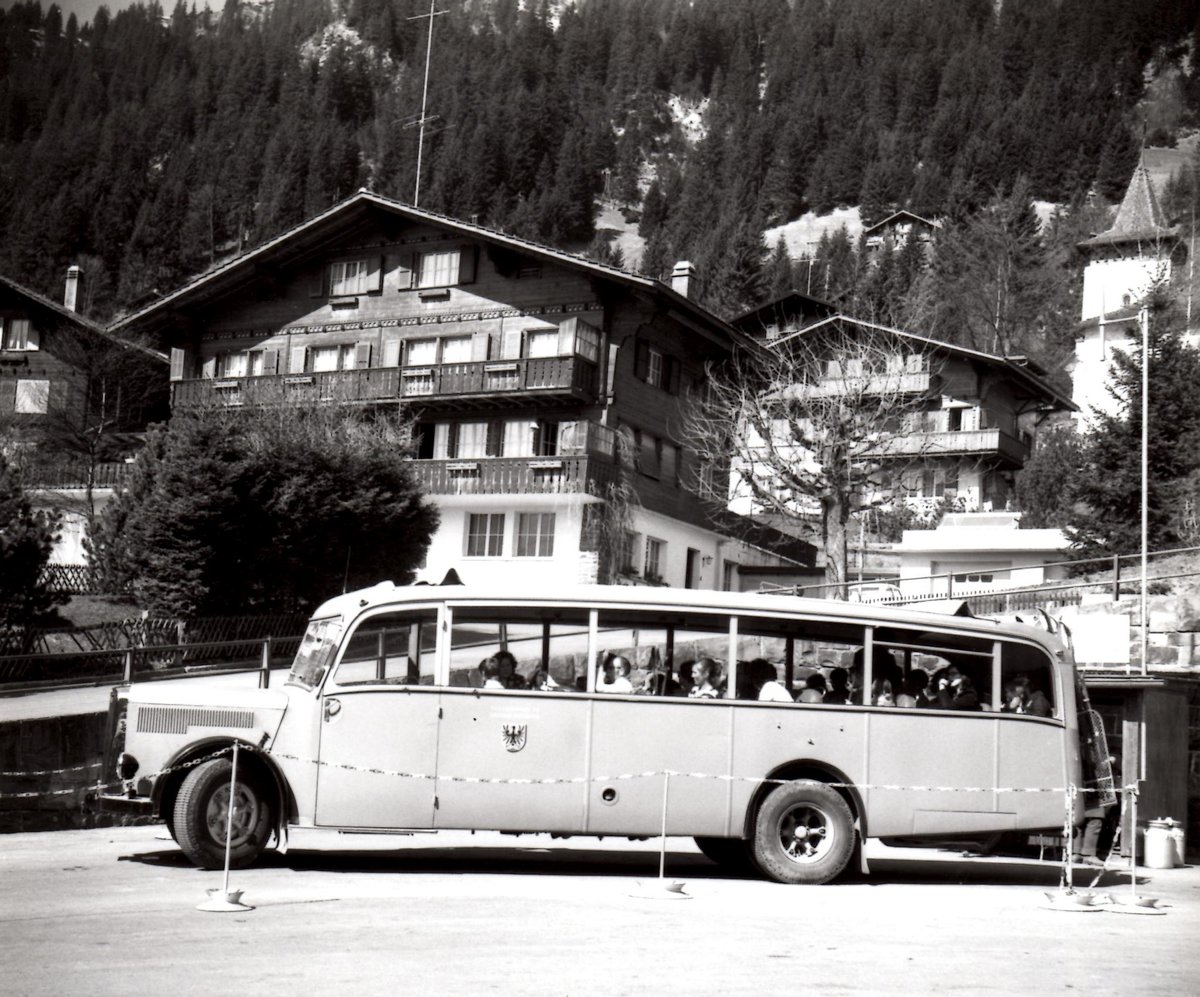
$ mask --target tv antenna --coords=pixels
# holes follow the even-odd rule
[[[421,114],[418,120],[419,130],[415,185],[414,190],[413,207],[419,206],[423,144],[426,124],[429,119],[426,113],[432,45],[434,17],[448,12],[444,10],[436,10],[436,0],[430,0],[430,8],[427,14],[410,16],[407,20],[416,20],[428,18],[429,23],[422,99]]]

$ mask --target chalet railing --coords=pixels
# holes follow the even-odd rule
[[[603,487],[615,479],[616,468],[610,461],[594,456],[568,456],[562,457],[491,458],[413,461],[412,466],[424,489],[431,494],[598,494]]]
[[[597,393],[598,375],[596,364],[580,356],[566,356],[381,368],[235,378],[208,378],[173,382],[172,405],[179,408],[213,405],[272,404],[288,400],[355,403],[407,399],[557,391],[593,399]]]
[[[996,455],[1009,460],[1023,463],[1029,457],[1030,445],[1026,438],[1020,439],[1002,430],[994,428],[990,429],[951,431],[917,431],[891,437],[881,442],[878,448],[879,454],[885,456],[912,456],[929,457],[963,455]]]

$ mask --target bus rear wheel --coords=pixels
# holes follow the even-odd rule
[[[192,861],[203,868],[216,869],[223,868],[231,802],[233,807],[230,852],[231,867],[240,868],[252,864],[266,847],[272,827],[271,807],[267,795],[252,773],[239,768],[237,780],[231,794],[231,761],[227,758],[217,758],[199,765],[185,778],[175,803],[172,831],[179,846]]]
[[[833,880],[844,870],[852,855],[854,843],[853,819],[849,806],[840,794],[819,782],[802,780],[784,784],[769,794],[757,814],[753,844],[754,859],[764,874],[775,881],[794,884],[821,884]]]

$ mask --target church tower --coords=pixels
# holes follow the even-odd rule
[[[1112,348],[1125,349],[1140,339],[1136,320],[1141,303],[1154,288],[1170,281],[1173,262],[1186,250],[1178,235],[1178,226],[1169,226],[1157,201],[1143,155],[1139,160],[1111,228],[1079,244],[1088,259],[1084,272],[1081,323],[1076,332],[1075,357],[1072,369],[1074,402],[1081,408],[1077,418],[1085,425],[1092,420],[1093,410],[1111,412],[1115,403],[1106,388]]]

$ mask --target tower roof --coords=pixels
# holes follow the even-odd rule
[[[1110,229],[1081,243],[1080,247],[1086,247],[1150,241],[1173,238],[1177,233],[1177,228],[1168,225],[1156,198],[1146,165],[1144,155],[1140,155],[1129,184],[1114,221]]]

